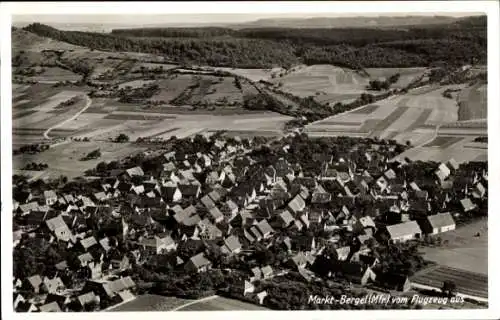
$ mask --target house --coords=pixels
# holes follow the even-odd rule
[[[255,227],[258,232],[257,235],[255,232],[254,234],[256,237],[267,238],[271,236],[271,235],[274,231],[265,218],[255,225]]]
[[[43,195],[44,195],[45,204],[49,206],[51,206],[56,203],[58,199],[56,193],[52,190],[46,190],[48,191],[44,191]]]
[[[353,229],[357,230],[359,232],[366,232],[365,229],[370,229],[370,233],[371,231],[372,235],[376,228],[376,226],[373,220],[370,216],[366,216],[358,218],[354,224]]]
[[[252,275],[250,278],[250,281],[253,282],[256,280],[258,280],[262,279],[262,273],[260,268],[256,267],[255,267],[251,269]]]
[[[234,235],[230,236],[224,240],[224,244],[221,247],[221,251],[226,254],[233,254],[238,253],[241,251],[242,247],[241,243],[239,241],[238,237]]]
[[[135,176],[139,177],[143,177],[144,176],[144,172],[141,167],[137,166],[126,170],[126,173],[129,178],[131,178]]]
[[[182,193],[179,187],[174,183],[170,181],[165,184],[165,185],[161,187],[161,193],[164,198],[166,201],[175,203],[179,202],[182,198]]]
[[[147,238],[143,238],[137,242],[143,249],[153,254],[161,254],[165,251],[171,251],[176,249],[177,245],[173,239],[168,235],[157,235]]]
[[[267,291],[262,291],[258,293],[257,292],[256,298],[257,296],[257,302],[258,300],[259,304],[263,304],[264,302],[264,300],[267,296]]]
[[[354,283],[359,284],[363,286],[370,282],[374,282],[376,279],[376,275],[370,267],[364,267],[361,263],[351,262],[342,262],[340,265],[340,270],[345,278]]]
[[[259,304],[262,305],[264,301],[264,299],[268,296],[267,291],[263,291],[259,292],[256,296],[257,299]]]
[[[209,214],[211,219],[214,223],[218,223],[223,221],[224,220],[224,216],[220,210],[216,207],[212,207],[214,208],[209,209]]]
[[[188,197],[198,198],[201,192],[201,186],[202,185],[191,182],[185,180],[178,182],[178,187],[183,197]]]
[[[454,230],[456,227],[455,221],[449,212],[444,213],[440,213],[433,215],[428,216],[420,222],[421,230],[422,228],[423,233],[432,235],[448,231]]]
[[[304,210],[306,205],[304,200],[300,195],[296,195],[288,204],[287,207],[292,213],[296,214]]]
[[[206,195],[200,199],[201,203],[209,210],[215,207],[217,207],[216,206],[213,200],[207,195]]]
[[[271,266],[267,265],[268,266],[262,267],[260,271],[261,271],[262,279],[269,279],[273,277],[273,268],[272,270]]]
[[[39,293],[41,289],[41,287],[43,283],[42,278],[38,275],[33,275],[33,276],[26,278],[23,282],[22,289],[27,290],[35,293]]]
[[[61,271],[62,272],[67,270],[68,269],[68,265],[66,260],[64,260],[60,262],[56,264],[55,263],[55,267],[57,271]]]
[[[82,238],[79,242],[79,246],[83,249],[83,251],[87,252],[93,247],[98,245],[98,244],[95,238],[93,236],[83,239]]]
[[[86,306],[89,305],[94,304],[94,303],[98,304],[100,299],[99,298],[93,291],[91,291],[84,294],[78,295],[75,301],[78,307],[77,311],[78,310],[85,310]]]
[[[472,203],[472,202],[469,198],[465,198],[461,200],[460,199],[460,204],[464,213],[474,210],[476,207],[476,205]]]
[[[60,291],[65,289],[65,286],[60,277],[56,277],[52,279],[47,278],[49,277],[44,277],[42,286],[44,291],[48,293],[52,293],[54,294],[59,292]]]
[[[54,301],[47,304],[43,305],[39,307],[40,312],[62,312],[62,311],[57,303],[57,302]]]
[[[436,168],[435,174],[439,180],[441,182],[445,180],[450,176],[451,172],[449,168],[443,163],[441,163],[437,169]]]
[[[485,195],[486,193],[486,189],[481,182],[478,182],[475,186],[472,195],[475,197],[473,198],[478,198],[482,199]]]
[[[219,190],[213,190],[207,194],[212,199],[215,204],[219,203],[222,197],[222,195],[217,191]]]
[[[82,254],[78,256],[78,258],[80,262],[81,267],[85,267],[86,266],[91,262],[94,260],[94,259],[91,254],[87,252],[87,253]]]
[[[185,266],[185,270],[188,272],[195,272],[197,273],[204,272],[211,268],[211,261],[207,260],[204,254],[205,253],[199,253],[189,259]]]
[[[129,269],[131,266],[130,259],[126,256],[128,255],[122,255],[124,256],[117,255],[110,260],[110,267],[115,270],[123,271]]]
[[[280,222],[280,226],[283,228],[287,228],[295,220],[293,216],[288,210],[285,210],[279,214],[278,217],[278,221]]]
[[[305,268],[306,267],[308,263],[308,259],[306,257],[303,252],[299,251],[297,254],[290,258],[288,265],[297,270],[301,268]]]
[[[458,170],[459,169],[459,165],[455,159],[454,158],[450,158],[447,163],[447,167],[451,169],[452,172],[453,170],[453,172]]]
[[[239,209],[237,204],[233,201],[229,199],[229,200],[226,201],[223,206],[222,211],[225,217],[228,222],[232,220],[238,213]]]
[[[420,238],[422,234],[422,231],[416,221],[410,221],[392,225],[386,226],[386,231],[389,236],[390,241],[395,242],[404,242],[406,241]]]
[[[396,179],[396,174],[393,169],[390,169],[384,172],[384,177],[389,181]]]
[[[199,237],[204,240],[213,240],[222,237],[222,231],[213,224],[206,218],[198,222],[196,229],[198,230]]]
[[[106,253],[110,251],[112,247],[111,247],[109,238],[107,237],[104,238],[99,240],[99,243],[101,247]]]
[[[244,296],[248,294],[249,293],[253,293],[255,289],[255,286],[250,282],[246,280],[244,280],[243,287],[243,294]]]
[[[24,297],[19,293],[14,293],[13,296],[13,302],[14,310],[16,310],[19,304],[26,301]]]

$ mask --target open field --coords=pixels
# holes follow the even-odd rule
[[[487,159],[488,151],[486,143],[474,143],[473,141],[478,135],[463,136],[459,135],[449,135],[447,136],[438,136],[428,144],[410,149],[397,156],[395,159],[403,159],[407,157],[413,160],[445,162],[452,158],[453,158],[460,163],[471,161],[484,161]]]
[[[141,295],[137,297],[133,300],[125,303],[114,308],[111,308],[107,311],[112,312],[119,312],[130,311],[134,312],[149,311],[169,311],[173,309],[194,300],[183,299],[175,297],[168,297],[159,295],[149,294]]]
[[[269,69],[250,69],[230,68],[219,67],[214,69],[217,70],[229,72],[235,75],[243,77],[251,81],[256,82],[263,80],[268,80],[274,75],[276,75],[283,71],[281,68]]]
[[[99,162],[117,160],[125,157],[131,154],[145,150],[145,148],[137,146],[133,144],[123,144],[99,141],[91,141],[89,142],[69,142],[65,144],[49,148],[47,151],[35,155],[25,154],[17,155],[13,157],[13,170],[18,170],[22,168],[28,163],[34,162],[41,163],[46,163],[50,165],[46,172],[48,176],[58,177],[60,175],[64,175],[69,178],[73,178],[82,175],[84,171],[95,167]],[[99,159],[83,161],[78,160],[90,152],[99,148],[102,154]]]
[[[444,240],[449,242],[439,247],[425,247],[423,250],[425,259],[433,261],[441,265],[461,269],[486,275],[488,274],[488,231],[487,218],[458,228],[455,230],[438,235]],[[476,232],[480,232],[480,237],[475,237]]]
[[[400,77],[398,81],[391,86],[394,88],[403,88],[407,86],[414,81],[423,76],[426,72],[428,68],[368,68],[364,70],[369,74],[371,79],[381,80],[379,79],[385,80],[392,76],[396,74],[400,74]]]
[[[179,309],[179,311],[240,311],[244,310],[245,311],[259,310],[263,311],[268,309],[264,307],[241,301],[235,299],[231,299],[223,297],[216,297],[216,298],[204,301],[198,303],[192,304],[184,308]]]
[[[333,102],[351,99],[366,91],[366,87],[368,83],[368,78],[362,76],[351,70],[341,68],[330,65],[314,65],[310,66],[305,66],[297,67],[295,71],[290,72],[280,77],[276,77],[270,81],[279,86],[282,91],[288,92],[301,97],[316,96],[320,97],[324,95],[328,97],[318,98],[324,101]]]
[[[36,81],[42,83],[55,83],[59,82],[64,81],[76,82],[81,80],[82,76],[75,73],[71,71],[63,69],[59,67],[49,67],[51,68],[46,68],[46,70],[37,76],[29,77],[30,80]]]
[[[488,298],[488,283],[487,276],[482,274],[472,272],[443,266],[437,266],[419,272],[409,280],[414,283],[437,288],[442,288],[443,282],[448,280],[456,283],[458,293],[464,294],[476,297],[484,298]]]
[[[487,85],[485,84],[478,83],[461,91],[458,98],[459,103],[459,107],[458,116],[459,120],[486,119],[487,117]]]

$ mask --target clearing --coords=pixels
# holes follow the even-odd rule
[[[461,91],[458,97],[459,104],[459,108],[458,115],[459,120],[486,119],[487,117],[487,84],[482,83],[478,83]]]
[[[449,242],[438,247],[425,247],[423,250],[425,259],[433,261],[441,265],[461,269],[486,275],[488,274],[488,222],[486,218],[457,228],[456,230],[450,231],[439,235],[443,240]],[[474,237],[479,232],[481,237]]]
[[[234,311],[243,310],[247,311],[258,310],[270,310],[265,307],[234,299],[217,296],[215,298],[191,304],[185,307],[179,309],[179,311]]]

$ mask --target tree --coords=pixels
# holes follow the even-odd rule
[[[122,133],[120,134],[115,138],[115,142],[120,143],[124,143],[129,141],[130,140],[129,136],[126,135]]]
[[[453,281],[449,280],[445,280],[441,289],[442,293],[448,297],[449,298],[450,298],[455,295],[457,290],[456,283]]]

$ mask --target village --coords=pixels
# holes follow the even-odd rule
[[[388,161],[405,147],[379,139],[333,138],[312,139],[297,132],[276,141],[263,141],[226,137],[221,134],[181,139],[173,138],[151,150],[123,160],[100,164],[85,176],[73,181],[29,181],[14,176],[14,309],[19,312],[45,312],[106,310],[133,300],[142,294],[151,293],[198,299],[215,293],[273,309],[284,309],[280,278],[314,287],[323,286],[339,295],[356,288],[382,292],[404,292],[413,288],[409,277],[428,263],[419,255],[418,247],[435,242],[439,236],[474,218],[487,215],[487,167],[485,163],[458,164],[451,158],[447,163]],[[304,297],[286,303],[289,308],[315,308],[305,306]]]

